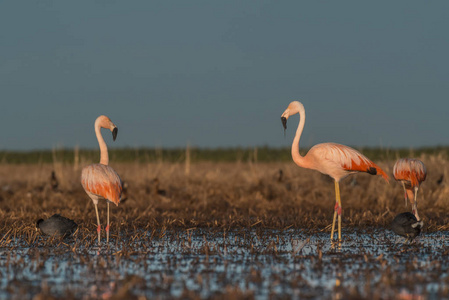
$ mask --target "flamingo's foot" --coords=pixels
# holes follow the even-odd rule
[[[331,240],[331,249],[335,250],[339,250],[340,252],[342,244],[341,240]]]

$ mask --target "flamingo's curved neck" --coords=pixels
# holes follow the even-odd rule
[[[109,160],[107,146],[101,134],[101,128],[100,124],[96,122],[95,125],[95,131],[97,139],[99,144],[100,150],[100,164],[108,165]]]
[[[302,104],[299,108],[300,121],[297,129],[295,137],[294,137],[291,149],[291,152],[293,160],[298,166],[302,167],[306,167],[304,159],[304,157],[300,155],[299,148],[299,142],[304,128],[305,120],[305,110]]]

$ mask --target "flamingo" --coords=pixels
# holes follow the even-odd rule
[[[365,172],[374,175],[381,175],[388,183],[388,176],[382,169],[366,157],[357,151],[347,146],[334,143],[324,143],[318,144],[311,148],[305,156],[301,156],[299,152],[299,141],[304,128],[305,120],[305,110],[303,104],[297,101],[292,101],[284,112],[281,117],[282,123],[285,131],[287,128],[287,121],[289,117],[298,113],[300,116],[300,121],[292,145],[291,152],[293,160],[297,165],[304,168],[316,170],[333,178],[335,182],[336,203],[334,208],[334,212],[331,235],[331,240],[333,240],[336,219],[338,214],[338,240],[341,240],[341,215],[342,209],[339,185],[340,180],[353,173],[360,172]]]
[[[81,176],[81,183],[84,189],[93,202],[95,209],[97,220],[98,243],[100,243],[100,234],[101,228],[97,204],[98,206],[98,201],[102,199],[107,200],[107,224],[106,228],[107,238],[107,243],[109,240],[109,201],[117,205],[117,207],[121,199],[123,188],[121,179],[114,169],[108,165],[109,161],[107,147],[105,142],[101,134],[101,128],[105,128],[111,130],[114,142],[117,135],[118,129],[107,116],[101,115],[96,119],[94,127],[100,150],[101,155],[99,164],[92,164],[83,168]]]
[[[426,180],[427,173],[426,168],[423,162],[417,159],[409,158],[403,158],[396,161],[393,170],[395,180],[401,183],[404,189],[405,199],[407,205],[407,199],[409,199],[412,205],[412,212],[415,216],[418,221],[420,221],[417,208],[417,193],[421,183]]]

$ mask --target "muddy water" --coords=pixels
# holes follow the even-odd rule
[[[262,299],[268,298],[335,299],[361,298],[378,299],[449,299],[449,258],[449,232],[424,233],[411,244],[406,244],[387,230],[377,229],[343,231],[344,241],[340,244],[330,245],[328,233],[311,234],[298,229],[278,230],[257,229],[234,231],[214,231],[194,229],[153,233],[143,233],[139,239],[113,237],[109,248],[90,246],[73,248],[77,237],[45,246],[46,238],[42,237],[30,246],[17,237],[5,248],[0,249],[0,298],[25,299],[37,296],[63,298],[130,298],[143,296],[147,298],[161,298],[186,297],[213,298],[219,296],[242,298],[246,296]]]

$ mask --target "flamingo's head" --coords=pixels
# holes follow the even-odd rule
[[[114,142],[116,140],[118,129],[114,123],[108,117],[104,115],[102,115],[98,117],[95,122],[95,127],[99,126],[101,128],[105,128],[111,130]]]
[[[281,116],[281,120],[284,128],[284,132],[287,128],[287,121],[289,117],[296,114],[300,112],[301,108],[304,109],[303,105],[300,102],[296,101],[292,101],[287,108]]]

